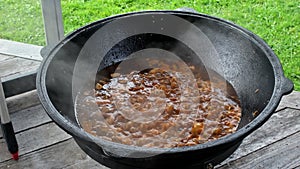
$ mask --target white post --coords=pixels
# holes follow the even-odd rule
[[[44,21],[44,25],[46,36],[46,42],[48,46],[52,46],[54,45],[61,40],[64,36],[64,30],[63,26],[62,13],[61,4],[60,0],[41,0],[42,10]]]

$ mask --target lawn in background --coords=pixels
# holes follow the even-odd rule
[[[44,45],[45,43],[44,33],[43,22],[40,4],[40,0],[0,0],[0,39],[5,39],[17,41],[27,43],[39,45]]]
[[[300,2],[291,0],[232,0],[199,0],[195,1],[189,0],[166,0],[162,1],[156,0],[68,0],[61,0],[62,5],[64,24],[66,34],[82,26],[105,17],[122,13],[143,10],[168,9],[174,9],[182,7],[188,7],[193,8],[199,12],[226,19],[246,28],[263,38],[275,52],[280,59],[287,77],[293,80],[296,90],[300,90],[300,39],[299,35],[300,27]],[[0,0],[0,38],[8,39],[18,41],[40,45],[44,45],[44,36],[42,18],[39,0],[24,0],[20,1],[10,0]]]

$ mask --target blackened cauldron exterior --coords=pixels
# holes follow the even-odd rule
[[[259,37],[245,29],[230,22],[217,18],[202,14],[178,11],[143,11],[115,16],[98,21],[83,27],[70,34],[55,46],[44,59],[40,67],[37,78],[37,84],[38,94],[42,104],[48,114],[53,120],[58,125],[68,133],[73,136],[78,145],[91,157],[102,164],[112,168],[205,168],[216,165],[225,159],[236,150],[244,138],[263,124],[272,114],[278,105],[283,95],[289,93],[293,88],[292,82],[284,76],[282,68],[278,58],[266,43]],[[240,99],[242,108],[242,119],[240,123],[239,128],[235,133],[217,140],[194,146],[174,148],[154,156],[139,158],[126,157],[109,152],[104,147],[109,147],[120,152],[152,152],[151,148],[146,149],[144,148],[118,144],[98,139],[99,140],[92,139],[90,135],[82,130],[76,121],[72,96],[72,80],[74,71],[74,67],[82,49],[91,36],[102,27],[112,21],[140,15],[147,16],[155,16],[170,15],[179,17],[197,26],[207,37],[215,48],[218,55],[218,61],[225,68],[223,71],[224,78],[232,84],[236,91]],[[143,40],[138,43],[131,38],[114,46],[106,56],[108,60],[124,59],[132,53],[147,47],[144,43],[148,42]],[[252,113],[259,110],[259,115],[255,116]],[[162,37],[155,40],[164,40]],[[112,34],[115,32],[107,32],[107,34]],[[112,63],[108,61],[103,64],[108,63]],[[258,88],[259,92],[255,92]]]

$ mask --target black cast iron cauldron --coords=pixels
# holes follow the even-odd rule
[[[236,150],[244,138],[263,124],[272,114],[278,105],[282,96],[293,90],[293,83],[284,76],[279,60],[274,53],[263,40],[254,34],[228,21],[206,15],[179,11],[146,11],[115,16],[98,21],[83,27],[70,34],[53,48],[43,61],[39,70],[37,78],[37,89],[41,102],[49,116],[63,129],[72,136],[81,148],[91,157],[102,164],[112,168],[205,168],[216,165],[225,159]],[[139,158],[123,155],[129,152],[146,153],[160,151],[152,148],[145,148],[123,145],[106,141],[99,139],[95,139],[81,129],[76,121],[72,91],[75,66],[79,56],[94,55],[106,46],[97,43],[100,37],[95,33],[105,25],[113,21],[126,19],[139,16],[157,18],[166,15],[175,16],[192,23],[206,35],[217,54],[215,61],[222,65],[222,71],[217,67],[209,67],[215,71],[221,73],[224,78],[231,83],[240,98],[242,109],[242,118],[237,132],[217,140],[195,146],[175,148],[150,156]],[[104,57],[96,69],[102,69],[118,61],[126,59],[132,53],[148,48],[161,48],[165,50],[170,50],[170,46],[176,45],[177,50],[171,50],[177,55],[185,61],[197,62],[191,57],[185,58],[186,54],[193,55],[190,49],[173,38],[157,33],[140,33],[121,40],[106,52]],[[119,33],[108,30],[105,36],[112,37]],[[94,58],[90,58],[85,62],[92,64]],[[257,117],[252,114],[256,111],[260,112]],[[119,25],[121,30],[124,25]]]

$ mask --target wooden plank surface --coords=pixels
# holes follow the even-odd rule
[[[58,142],[60,142],[68,139],[72,137],[58,127],[57,125],[52,122],[53,123],[48,123],[44,125],[33,128],[20,133],[16,134],[16,138],[18,142],[19,146],[19,153],[21,159],[23,155],[24,155],[50,146]],[[11,159],[11,155],[9,153],[6,148],[6,144],[4,141],[4,139],[0,139],[0,146],[1,150],[0,157],[0,162],[6,161]]]
[[[1,54],[0,52],[0,62],[10,59],[15,58],[12,56],[7,55],[5,54]]]
[[[230,169],[234,168],[249,169],[255,169],[274,168],[289,169],[300,168],[300,142],[299,144],[300,136],[300,132],[297,132],[289,137],[288,139],[284,139],[280,140],[279,141],[265,147],[240,158],[240,159],[228,163],[220,168],[221,169]]]
[[[42,56],[41,58],[40,52],[43,47],[41,46],[40,46],[29,44],[13,41],[10,40],[0,39],[0,54],[2,54],[14,56],[26,59],[28,59],[40,61],[42,60]]]
[[[108,167],[104,166],[101,164],[92,159],[88,156],[87,157],[85,160],[77,161],[71,165],[66,167],[61,167],[64,169],[81,169],[85,168],[90,169],[108,169]]]
[[[56,169],[60,168],[75,169],[89,169],[93,168],[98,169],[109,169],[105,167],[93,160],[88,156],[78,147],[73,139],[68,139],[58,143],[52,146],[41,149],[32,153],[29,153],[23,156],[17,161],[10,160],[0,164],[0,169],[39,169],[43,168],[46,169],[51,168]]]
[[[238,150],[234,154],[231,158],[226,161],[221,168],[228,167],[228,165],[234,165],[235,168],[243,168],[243,165],[239,166],[241,162],[240,160],[247,156],[248,158],[252,157],[257,159],[257,155],[253,155],[253,153],[259,152],[266,147],[270,147],[274,150],[273,146],[282,145],[276,142],[288,142],[293,139],[298,141],[300,138],[295,139],[295,133],[298,133],[300,131],[300,127],[298,123],[300,116],[299,117],[300,110],[286,109],[285,110],[274,114],[263,126],[248,137],[245,140]],[[98,164],[93,160],[88,157],[79,160],[76,156],[63,157],[66,164],[62,161],[59,162],[59,167],[58,167],[56,163],[52,163],[47,159],[54,159],[58,156],[60,156],[58,152],[51,150],[56,149],[61,149],[61,144],[55,144],[54,142],[51,149],[44,149],[40,152],[47,155],[44,160],[40,159],[39,158],[39,162],[35,161],[28,162],[28,159],[33,159],[37,156],[36,152],[32,153],[33,154],[27,153],[25,159],[24,166],[31,165],[35,165],[39,166],[40,162],[50,168],[85,168],[88,166],[88,168],[97,168],[102,165]],[[71,146],[75,154],[82,154],[80,148],[71,144],[77,144],[72,141],[68,141],[67,145],[63,145],[64,149],[68,149],[67,146]],[[297,148],[297,142],[290,143],[295,151],[300,152],[299,145]],[[258,165],[256,166],[264,165],[264,161],[260,161],[256,160],[252,165],[253,166]],[[11,168],[14,161],[10,160],[1,165],[7,165]],[[287,165],[291,162],[283,159],[281,165]],[[278,159],[274,158],[270,158],[268,162],[274,162]],[[54,132],[47,130],[43,127],[44,132]],[[17,166],[22,166],[20,160]],[[39,139],[45,139],[44,137]],[[44,152],[48,150],[48,153]],[[71,159],[72,163],[69,163]],[[283,162],[286,161],[286,164]],[[266,149],[269,150],[270,148]],[[43,156],[45,155],[38,155]]]
[[[289,140],[289,138],[288,137],[300,131],[300,110],[292,109],[285,109],[281,111],[272,115],[272,117],[261,127],[252,133],[252,134],[245,138],[243,142],[239,148],[226,160],[221,164],[224,165],[240,158],[258,150],[264,147],[272,144],[283,139]],[[300,153],[300,148],[298,148],[298,149]]]
[[[281,110],[287,107],[296,109],[300,109],[300,92],[298,91],[293,91],[293,92],[287,95],[283,96],[283,97],[278,107],[277,106],[277,111]]]
[[[79,148],[71,137],[54,124],[44,111],[40,105],[34,107],[13,113],[11,116],[17,132],[17,137],[20,147],[20,160],[16,162],[10,159],[10,154],[8,153],[3,139],[0,139],[0,168],[11,168],[15,169],[24,168],[63,168],[67,169],[94,168],[107,169],[89,157]],[[300,110],[294,107],[298,104],[297,99],[299,92],[294,92],[291,96],[292,100],[297,100],[294,102],[289,102],[289,96],[286,97],[286,104],[282,105],[281,111],[274,113],[270,119],[260,128],[247,137],[236,152],[229,158],[216,168],[267,168],[290,168],[299,167],[299,155],[300,150],[299,146],[300,134]]]
[[[20,74],[26,72],[27,72],[38,69],[40,62],[39,61],[35,61],[26,59],[18,58],[15,57],[15,58],[10,59],[0,62],[0,77],[3,77],[16,74]]]
[[[44,110],[41,105],[36,105],[38,106],[31,107],[14,113],[10,114],[11,120],[12,121],[15,132],[15,133],[19,133],[26,130],[48,123],[52,121],[49,117]],[[0,138],[2,138],[2,132],[0,129]]]
[[[263,126],[247,137],[235,153],[229,158],[220,165],[216,167],[221,169],[226,168],[229,166],[234,166],[229,168],[243,169],[245,167],[243,164],[244,158],[246,155],[249,159],[247,162],[249,169],[252,167],[255,168],[264,168],[268,166],[267,168],[278,168],[275,166],[266,164],[277,162],[278,159],[281,159],[280,166],[285,166],[288,168],[292,168],[287,166],[291,165],[291,159],[299,158],[300,154],[300,144],[298,140],[300,140],[300,135],[298,134],[300,131],[300,126],[299,122],[300,118],[300,110],[287,109],[285,110],[274,114]],[[292,144],[290,148],[296,153],[289,156],[283,156],[279,153],[274,151],[270,152],[264,156],[263,160],[257,160],[256,158],[263,154],[271,149],[277,149],[277,146],[281,146],[281,151],[284,151],[285,147],[282,147],[282,143]],[[84,161],[73,164],[70,168],[74,168],[78,169],[83,168],[93,168],[97,169],[98,165],[96,165],[94,160],[88,158]],[[279,158],[272,158],[268,159],[267,163],[263,162],[267,160],[264,158],[272,157],[272,155]],[[287,152],[291,152],[288,148]],[[289,160],[285,160],[286,157]],[[294,164],[298,166],[298,163]]]
[[[7,98],[6,101],[8,109],[9,112],[11,113],[26,109],[32,107],[36,106],[36,105],[40,104],[40,101],[37,94],[37,90],[32,90],[34,91],[31,91],[17,95]]]

